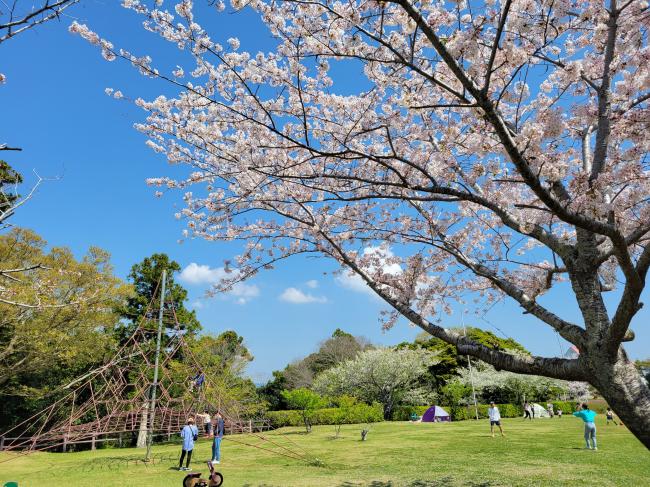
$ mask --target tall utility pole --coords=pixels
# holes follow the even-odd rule
[[[155,406],[158,381],[159,358],[161,346],[161,342],[163,323],[163,318],[166,288],[166,270],[163,270],[162,275],[162,285],[160,297],[160,303],[158,325],[156,347],[155,358],[154,375],[153,382],[151,386],[151,397],[149,411],[149,427],[147,439],[147,448],[145,461],[149,461],[151,457],[151,449],[153,441],[153,434],[155,414]]]
[[[473,377],[473,372],[470,357],[471,356],[467,355],[468,365],[472,390],[473,400],[475,408],[475,412],[476,420],[480,419],[479,418],[477,403]],[[462,317],[461,315],[462,324],[464,332],[465,337],[467,336],[466,331],[464,320],[464,310]]]

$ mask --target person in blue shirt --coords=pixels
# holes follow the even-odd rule
[[[215,419],[214,436],[212,448],[212,460],[211,460],[213,464],[220,464],[220,446],[224,433],[224,421],[222,416],[220,412],[217,412]]]
[[[194,418],[190,417],[187,421],[187,423],[182,429],[180,435],[183,441],[182,451],[179,463],[179,470],[190,470],[189,466],[191,462],[192,453],[194,446],[194,442],[198,437],[198,430],[194,423]],[[186,467],[182,466],[184,458],[187,454]]]
[[[596,431],[596,426],[594,422],[596,414],[594,411],[590,410],[588,405],[585,403],[582,404],[582,409],[573,413],[573,415],[577,417],[582,419],[584,423],[584,436],[586,444],[586,449],[590,449],[597,450]]]

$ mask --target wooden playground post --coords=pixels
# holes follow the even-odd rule
[[[156,399],[156,392],[158,385],[158,379],[161,342],[166,286],[166,269],[163,269],[162,276],[162,288],[160,298],[160,304],[158,322],[154,371],[153,383],[150,390],[151,396],[150,394],[149,428],[148,430],[145,461],[149,461],[151,458],[151,449],[153,441],[153,435]]]

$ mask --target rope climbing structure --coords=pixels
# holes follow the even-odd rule
[[[67,451],[74,444],[93,449],[102,441],[125,441],[147,446],[147,459],[153,438],[168,439],[180,430],[188,418],[206,412],[221,412],[225,420],[227,433],[252,433],[266,429],[265,425],[241,420],[236,402],[230,401],[210,386],[210,380],[185,340],[184,331],[177,318],[174,303],[166,299],[159,283],[145,314],[135,330],[110,360],[103,365],[86,373],[53,393],[53,402],[41,411],[7,431],[0,433],[0,450],[27,453],[48,450]]]

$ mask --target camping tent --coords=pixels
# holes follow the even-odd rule
[[[532,406],[534,413],[534,417],[537,418],[550,418],[550,416],[547,410],[537,403],[533,403]]]
[[[450,422],[451,420],[450,416],[444,409],[439,406],[432,406],[423,414],[421,421],[424,422]]]

